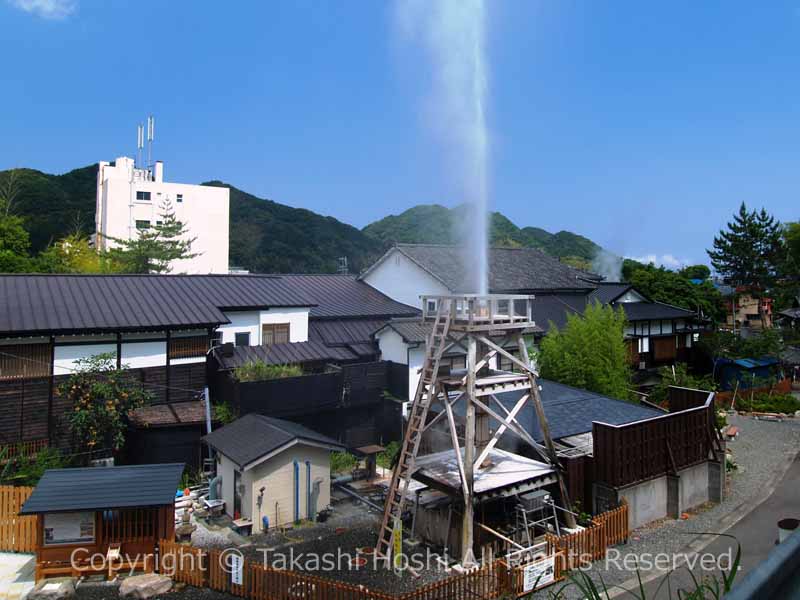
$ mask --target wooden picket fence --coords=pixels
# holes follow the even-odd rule
[[[36,523],[36,516],[18,516],[19,510],[33,491],[33,487],[0,486],[0,551],[31,552],[35,551]]]
[[[169,575],[173,580],[197,587],[206,587],[235,596],[255,600],[289,600],[293,599],[318,600],[472,600],[476,598],[492,600],[504,597],[519,597],[530,592],[524,592],[524,565],[510,568],[504,559],[499,559],[478,568],[427,585],[404,594],[393,594],[304,573],[267,567],[255,561],[242,560],[242,584],[234,584],[230,572],[230,559],[222,550],[207,550],[163,540],[159,543],[160,561],[160,572]],[[628,507],[623,503],[620,507],[595,517],[592,526],[580,532],[565,536],[546,535],[547,553],[556,555],[554,581],[562,581],[565,571],[578,566],[580,558],[596,560],[604,556],[606,548],[626,540],[628,536]]]
[[[592,525],[578,532],[561,536],[547,534],[545,538],[548,545],[548,552],[554,552],[559,553],[563,562],[560,566],[562,571],[568,571],[577,567],[603,558],[608,547],[616,545],[627,540],[629,535],[628,522],[628,505],[623,501],[620,506],[597,516],[592,519]]]
[[[230,572],[224,566],[230,564],[220,550],[204,550],[163,540],[160,543],[160,571],[171,576],[176,581],[199,587],[206,587],[236,596],[256,600],[279,600],[299,598],[310,600],[470,600],[474,598],[494,599],[501,598],[509,589],[511,575],[505,567],[504,561],[499,560],[479,568],[428,585],[404,594],[397,595],[290,570],[273,569],[251,561],[243,560],[242,584],[233,584]]]

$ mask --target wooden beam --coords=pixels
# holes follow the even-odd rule
[[[477,521],[477,526],[482,529],[504,541],[512,545],[521,550],[527,550],[525,548],[511,539],[501,534],[495,530]]]
[[[498,428],[491,439],[475,461],[475,467],[478,467],[485,459],[491,450],[496,445],[500,438],[508,427],[503,423]],[[530,396],[529,394],[523,394],[523,395],[507,416],[510,421],[514,420],[516,415],[528,400]],[[499,402],[495,397],[495,401]]]
[[[501,416],[495,411],[479,400],[475,398],[474,403],[501,423],[506,425],[506,427],[519,436],[536,450],[545,461],[549,463],[550,459],[543,449],[541,445],[536,442],[529,433],[522,428],[514,419],[509,420]]]
[[[422,428],[422,434],[435,424],[443,417],[447,414],[444,411],[439,413],[428,423]],[[447,400],[437,400],[445,406],[449,405],[451,407],[465,395],[461,392],[455,399],[451,401]]]
[[[479,339],[485,344],[511,361],[518,366],[523,369],[523,373],[531,373],[535,374],[531,368],[529,363],[527,364],[502,348],[484,336],[479,336]],[[524,346],[524,355],[527,356],[527,347]]]
[[[464,462],[461,455],[459,442],[457,434],[456,426],[451,406],[449,404],[445,404],[445,408],[449,424],[451,436],[451,439],[455,453],[461,482],[463,495],[465,504],[469,501],[467,485],[468,484],[466,476]]]

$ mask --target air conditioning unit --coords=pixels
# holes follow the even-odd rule
[[[104,458],[91,460],[89,462],[90,467],[114,467],[114,460],[113,456],[108,458]]]

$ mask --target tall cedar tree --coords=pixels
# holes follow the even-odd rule
[[[615,309],[610,306],[592,302],[586,309],[583,315],[568,315],[566,325],[562,331],[551,323],[549,334],[543,339],[537,361],[543,377],[565,384],[621,399],[630,399],[631,371],[627,346],[624,340],[626,320],[622,308]]]
[[[156,273],[168,273],[171,269],[170,263],[173,261],[194,258],[200,254],[191,252],[192,245],[196,238],[187,238],[188,230],[184,223],[177,219],[171,201],[166,199],[161,205],[161,221],[148,229],[139,230],[137,238],[130,240],[111,238],[120,246],[109,251],[110,258],[119,264],[123,272],[139,274]]]

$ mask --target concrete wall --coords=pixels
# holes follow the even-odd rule
[[[193,258],[174,262],[171,266],[174,273],[228,273],[229,213],[229,189],[189,184],[169,183],[163,181],[163,163],[152,173],[143,169],[135,169],[131,158],[118,157],[113,167],[103,160],[99,164],[96,200],[96,230],[98,234],[98,246],[102,248],[114,247],[115,242],[109,238],[133,239],[137,236],[136,221],[148,221],[153,225],[162,218],[162,205],[167,199],[171,202],[176,218],[188,227],[187,239],[196,238],[192,245],[192,252],[199,255]],[[136,192],[150,192],[150,200],[136,200]]]
[[[431,275],[396,249],[391,249],[380,263],[367,273],[363,280],[370,285],[395,300],[412,306],[421,308],[421,295],[446,295],[452,293],[443,283]]]
[[[217,475],[222,477],[222,481],[220,489],[220,498],[225,501],[225,511],[229,516],[233,516],[234,498],[234,472],[237,468],[233,462],[223,455],[218,453]]]
[[[705,462],[679,471],[678,477],[672,476],[664,476],[616,490],[620,499],[625,498],[629,508],[629,528],[634,529],[652,521],[667,517],[679,518],[681,513],[711,500],[710,489],[709,462]]]

